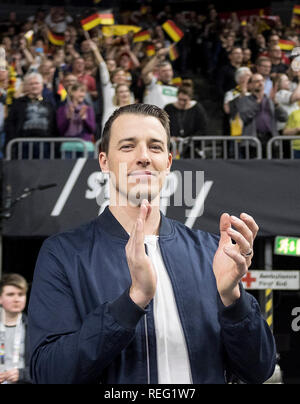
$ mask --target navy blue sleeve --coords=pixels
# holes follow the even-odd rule
[[[37,261],[29,303],[28,318],[28,327],[31,356],[30,364],[31,374],[34,383],[43,384],[67,384],[98,383],[101,379],[101,373],[132,340],[135,334],[135,326],[145,312],[133,303],[128,295],[128,291],[114,301],[101,304],[83,318],[79,313],[76,292],[72,288],[64,267],[58,257],[60,252],[53,242],[46,241],[42,247]]]
[[[261,314],[259,305],[255,298],[244,290],[241,284],[240,287],[241,296],[236,302],[226,308],[219,297],[218,296],[219,315],[219,319],[221,326],[221,334],[224,346],[228,370],[244,382],[258,384],[262,383],[272,376],[275,368],[276,360],[276,348],[273,335],[268,325]]]

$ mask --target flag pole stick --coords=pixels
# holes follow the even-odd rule
[[[83,30],[85,38],[87,39],[85,40],[90,40],[91,39],[88,31],[84,30]]]

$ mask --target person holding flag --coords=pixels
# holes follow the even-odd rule
[[[102,128],[103,128],[108,117],[110,112],[116,109],[117,104],[116,103],[116,87],[119,85],[123,85],[128,86],[127,76],[125,70],[121,67],[117,68],[111,72],[108,71],[107,65],[100,51],[95,43],[91,39],[89,42],[99,66],[99,70],[101,86],[103,98]],[[133,104],[135,102],[134,95],[130,92],[130,99]]]
[[[174,74],[172,64],[166,60],[166,57],[169,53],[169,48],[161,48],[150,60],[145,66],[142,71],[142,77],[144,82],[146,86],[143,102],[148,104],[152,104],[157,106],[163,109],[167,104],[177,102],[177,87],[173,85]],[[158,77],[155,78],[154,71],[157,67],[158,71]]]
[[[60,6],[61,7],[51,7],[49,14],[47,15],[45,19],[45,23],[49,28],[52,32],[54,32],[58,34],[60,34],[64,33],[67,28],[68,24],[72,23],[74,18],[67,14],[65,8]]]

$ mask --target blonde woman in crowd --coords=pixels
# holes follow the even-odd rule
[[[132,100],[132,95],[130,91],[129,86],[126,84],[117,84],[116,88],[115,89],[115,94],[113,98],[111,106],[105,111],[103,116],[102,123],[102,128],[103,128],[109,116],[118,108],[122,106],[128,105],[133,103]]]

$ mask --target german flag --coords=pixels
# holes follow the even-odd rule
[[[295,47],[295,43],[294,42],[289,40],[285,40],[281,39],[282,40],[279,40],[278,44],[281,49],[286,51],[290,51],[291,50]]]
[[[170,45],[169,52],[169,57],[171,61],[175,61],[179,56],[178,50],[177,49],[174,43],[171,47]]]
[[[171,38],[174,42],[179,42],[182,38],[184,35],[183,33],[177,25],[171,20],[167,20],[162,26],[162,27],[165,31]]]
[[[178,86],[181,86],[182,82],[182,78],[180,77],[174,77],[171,82],[172,85],[180,87]]]
[[[142,5],[140,8],[140,13],[143,15],[147,14],[148,10],[148,6],[146,5]]]
[[[67,97],[67,92],[63,85],[60,83],[58,87],[58,89],[57,93],[60,97],[61,102],[62,101],[66,101],[65,100]]]
[[[114,23],[114,15],[110,12],[101,12],[103,13],[99,13],[98,15],[100,22],[101,25],[113,25]]]
[[[133,39],[133,43],[148,41],[152,40],[151,39],[150,32],[147,30],[143,30],[145,31],[141,31],[135,34],[134,33]]]
[[[137,26],[129,25],[113,25],[109,26],[106,26],[102,27],[102,32],[104,36],[122,36],[127,34],[130,32],[136,33],[142,30],[141,29],[141,28]]]
[[[86,31],[88,31],[101,24],[101,19],[100,21],[99,13],[95,13],[85,18],[80,21],[83,29]]]
[[[153,45],[148,45],[146,48],[146,52],[147,56],[150,56],[148,57],[155,55],[156,51],[155,53],[155,46]]]
[[[34,35],[34,31],[32,30],[28,31],[24,34],[24,36],[26,39],[29,45],[31,45],[33,40]]]
[[[48,40],[54,45],[59,46],[63,46],[65,42],[64,35],[65,34],[58,34],[51,32],[53,31],[48,30]]]
[[[291,24],[295,26],[299,26],[300,24],[300,14],[299,16],[297,15],[293,15],[292,19]]]
[[[300,15],[300,5],[295,5],[293,9],[293,14],[295,14]]]

